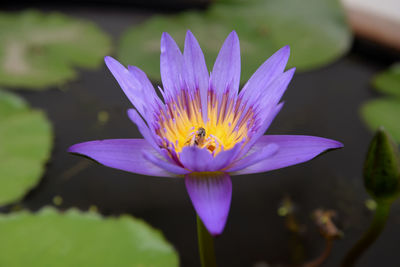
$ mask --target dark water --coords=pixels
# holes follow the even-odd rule
[[[277,208],[286,194],[295,202],[298,219],[307,228],[301,239],[306,259],[317,257],[323,248],[324,242],[311,219],[311,212],[317,208],[335,209],[338,213],[338,223],[346,235],[335,243],[331,256],[324,266],[338,266],[341,258],[369,224],[371,215],[363,203],[368,197],[363,188],[361,173],[362,165],[369,140],[372,136],[360,119],[359,108],[363,102],[377,96],[368,85],[372,75],[388,66],[395,59],[386,51],[357,39],[350,54],[328,66],[312,72],[296,74],[284,97],[286,104],[271,126],[269,133],[315,135],[339,140],[345,144],[344,149],[325,154],[310,162],[284,169],[261,174],[233,177],[233,198],[229,219],[224,233],[216,241],[216,251],[220,266],[253,266],[258,262],[290,264],[290,235],[284,224],[284,219],[277,214]],[[153,178],[123,172],[98,165],[88,160],[66,153],[67,148],[71,145],[83,141],[112,138],[141,138],[136,128],[126,116],[126,109],[131,108],[130,104],[108,70],[104,67],[95,71],[82,71],[78,80],[70,83],[62,90],[54,89],[43,92],[18,92],[34,106],[45,110],[53,124],[55,133],[54,149],[45,174],[38,187],[28,194],[21,204],[27,208],[36,210],[46,205],[52,205],[53,196],[59,195],[64,199],[60,209],[75,207],[85,210],[94,204],[106,217],[126,213],[143,219],[162,231],[179,252],[182,266],[199,266],[196,239],[195,214],[187,195],[183,181],[179,179]],[[56,9],[77,17],[91,19],[117,39],[126,28],[145,19],[150,15],[150,11],[109,8],[86,8],[78,10],[64,7]],[[382,236],[360,261],[359,266],[369,267],[382,266],[399,266],[398,254],[400,235],[400,202],[395,202],[387,227]],[[103,125],[97,119],[99,111],[108,111],[109,121]]]

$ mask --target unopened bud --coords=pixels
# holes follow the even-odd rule
[[[371,141],[364,166],[364,183],[367,190],[374,199],[378,201],[394,201],[400,192],[400,160],[398,147],[383,127],[380,127]]]

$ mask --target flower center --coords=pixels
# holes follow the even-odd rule
[[[178,153],[186,146],[195,146],[208,149],[214,156],[224,150],[228,150],[232,148],[238,143],[242,141],[246,141],[249,130],[254,124],[254,114],[251,109],[238,111],[240,103],[236,102],[225,95],[222,97],[222,101],[217,102],[214,94],[210,91],[208,96],[207,117],[207,121],[204,122],[201,110],[201,106],[199,93],[193,96],[188,95],[183,91],[175,100],[165,104],[165,109],[162,109],[158,115],[158,123],[156,132],[163,142],[162,146],[168,150],[172,150]]]
[[[187,140],[185,143],[185,147],[186,145],[193,146],[197,146],[201,148],[205,148],[209,150],[212,154],[220,145],[220,141],[219,143],[218,138],[212,135],[207,135],[206,129],[200,126],[197,130],[193,130],[191,131]]]

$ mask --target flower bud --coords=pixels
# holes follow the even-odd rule
[[[377,131],[370,144],[364,166],[364,183],[367,190],[374,199],[378,201],[394,201],[400,192],[400,162],[399,151],[397,145],[383,127],[380,127]]]

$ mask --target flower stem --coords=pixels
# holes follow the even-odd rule
[[[326,239],[325,242],[325,248],[321,255],[317,258],[303,265],[303,267],[318,267],[322,265],[326,260],[329,256],[331,252],[333,245],[333,239]]]
[[[214,249],[214,243],[213,238],[205,227],[198,215],[197,216],[197,229],[198,241],[199,253],[202,267],[216,267],[216,261]]]
[[[356,262],[364,252],[368,249],[370,245],[374,243],[381,233],[387,221],[388,216],[390,210],[391,202],[378,201],[377,204],[376,211],[374,215],[373,220],[368,230],[364,234],[360,240],[356,243],[346,255],[342,262],[342,267],[349,267],[354,266]]]

